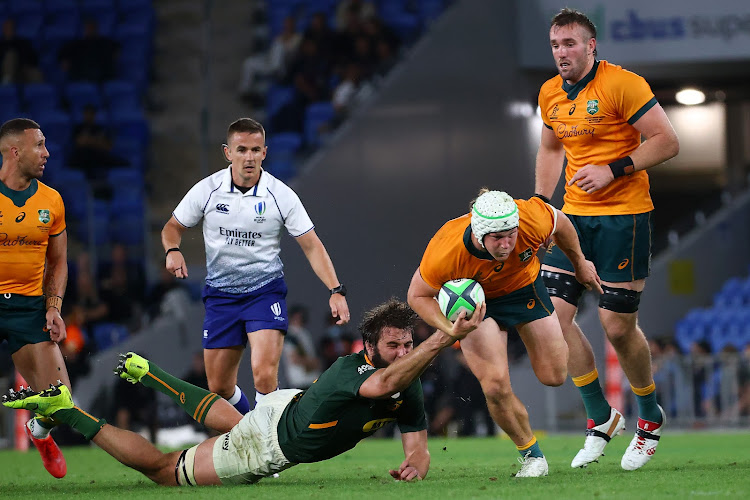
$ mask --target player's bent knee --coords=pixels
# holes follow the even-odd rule
[[[509,381],[495,380],[481,382],[482,389],[488,404],[503,404],[508,398],[512,397],[513,392]]]
[[[640,302],[641,292],[622,288],[618,288],[601,285],[604,293],[600,296],[599,305],[600,308],[619,313],[633,313],[637,312]]]
[[[580,299],[585,289],[583,285],[576,280],[574,276],[567,274],[543,270],[540,272],[550,297],[557,297],[577,307]]]

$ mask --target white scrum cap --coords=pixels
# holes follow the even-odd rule
[[[484,248],[483,239],[486,234],[511,230],[519,225],[519,217],[518,208],[515,202],[511,196],[504,192],[498,191],[489,191],[480,195],[477,199],[472,208],[471,215],[471,223],[472,231],[482,247]]]

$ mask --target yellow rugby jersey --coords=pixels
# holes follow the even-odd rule
[[[58,192],[33,178],[30,187],[23,191],[13,191],[0,182],[0,293],[11,293],[28,296],[38,296],[43,294],[42,285],[46,260],[46,254],[49,238],[59,235],[66,229],[64,205],[61,197]]]
[[[520,218],[516,246],[505,262],[496,261],[485,249],[476,249],[471,240],[470,214],[448,221],[435,235],[428,244],[419,267],[420,273],[425,282],[434,289],[440,289],[443,284],[449,280],[463,278],[471,278],[482,284],[487,300],[506,295],[533,283],[539,273],[541,264],[536,254],[539,248],[550,236],[555,227],[555,218],[554,209],[538,198],[527,200],[516,200]]]
[[[590,73],[574,85],[568,85],[559,74],[542,85],[539,95],[539,104],[544,125],[552,130],[563,145],[565,152],[565,178],[567,183],[579,169],[588,164],[605,165],[631,154],[640,144],[641,135],[632,125],[658,102],[645,79],[636,74],[603,60],[596,61]],[[617,215],[645,213],[654,209],[649,190],[648,172],[641,170],[615,179],[606,187],[589,195],[576,185],[566,186],[563,212],[575,215]]]

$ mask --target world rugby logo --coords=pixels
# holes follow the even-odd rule
[[[266,209],[266,204],[263,200],[254,206],[255,211],[258,216],[262,216],[264,213]]]
[[[275,302],[277,303],[272,304],[270,308],[272,312],[275,316],[280,316],[282,311],[281,312],[281,307],[279,302]]]

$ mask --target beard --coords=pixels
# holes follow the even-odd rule
[[[377,346],[373,346],[373,353],[371,359],[374,367],[378,369],[387,367],[390,365],[383,358],[378,350]]]

